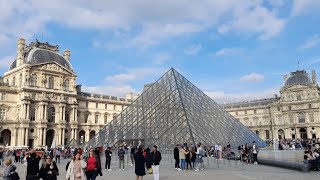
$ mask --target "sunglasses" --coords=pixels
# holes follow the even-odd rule
[[[50,158],[45,158],[48,159],[52,159]]]

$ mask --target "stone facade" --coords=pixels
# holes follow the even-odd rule
[[[79,144],[83,144],[91,138],[103,127],[114,118],[137,97],[131,94],[124,98],[87,93],[81,91],[81,85],[76,85],[77,74],[73,70],[70,61],[70,50],[65,50],[62,56],[60,55],[58,46],[52,46],[47,43],[33,42],[29,45],[25,45],[25,39],[19,38],[18,43],[17,58],[12,64],[9,70],[0,79],[0,142],[5,146],[13,146],[50,147],[53,142],[58,146],[67,145],[72,140],[76,140]]]
[[[320,90],[316,80],[316,74],[313,70],[311,79],[305,71],[294,71],[290,76],[286,75],[284,77],[284,85],[280,90],[280,97],[276,96],[274,98],[258,100],[253,101],[228,104],[224,104],[223,107],[236,118],[257,134],[264,140],[281,139],[299,139],[320,138],[320,118],[319,116],[320,100],[319,94]]]

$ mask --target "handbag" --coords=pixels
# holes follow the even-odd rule
[[[20,178],[17,172],[13,171],[14,172],[9,173],[9,179],[12,180],[19,180]]]

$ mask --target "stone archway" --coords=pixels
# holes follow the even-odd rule
[[[283,129],[279,129],[278,132],[278,139],[280,140],[285,139],[285,134]]]
[[[88,139],[91,139],[95,137],[96,133],[93,129],[90,133],[90,137],[89,135],[90,138]]]
[[[306,128],[300,128],[299,133],[300,131],[300,138],[304,140],[307,140],[308,139],[307,132]]]
[[[46,146],[49,148],[51,148],[52,143],[54,139],[55,133],[56,132],[52,129],[49,129],[46,133]]]
[[[80,131],[79,132],[79,144],[82,145],[85,143],[85,132],[86,131],[82,130]]]
[[[8,129],[4,129],[1,133],[0,140],[0,144],[3,144],[4,146],[8,146],[6,145],[10,146],[11,144],[11,131]]]

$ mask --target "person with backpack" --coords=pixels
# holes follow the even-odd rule
[[[43,163],[40,169],[39,175],[39,179],[48,180],[57,180],[57,176],[59,175],[59,171],[57,166],[55,162],[56,161],[53,161],[51,156],[46,156],[46,160]]]
[[[122,164],[122,169],[124,172],[124,167],[125,159],[124,161],[125,151],[122,146],[121,146],[119,150],[118,150],[119,164],[119,171],[121,171],[121,166]]]
[[[16,166],[14,165],[12,165],[12,160],[13,159],[10,158],[6,159],[4,163],[6,166],[4,170],[4,173],[0,175],[3,177],[3,180],[18,180],[20,179],[18,175],[15,171],[16,170]]]
[[[205,155],[205,151],[204,150],[201,146],[201,143],[199,143],[198,146],[196,154],[197,154],[197,165],[198,163],[196,170],[194,171],[204,170],[204,166],[203,159]]]

